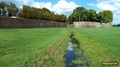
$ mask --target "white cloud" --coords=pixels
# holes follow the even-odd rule
[[[12,3],[16,4],[17,7],[22,8],[23,4],[25,5],[29,5],[29,7],[32,3],[33,5],[34,0],[2,0],[8,4],[12,2]]]
[[[97,0],[97,2],[96,7],[102,10],[111,10],[113,13],[113,20],[112,24],[119,24],[120,22],[120,17],[119,19],[120,15],[120,7],[119,3],[120,5],[120,0]]]
[[[118,10],[118,8],[112,4],[104,3],[98,3],[96,6],[101,9],[104,10],[109,10],[114,11]]]
[[[115,2],[120,3],[120,0],[97,0],[97,2],[101,2],[108,3],[117,3]]]
[[[87,3],[88,6],[95,6],[95,4],[93,3]]]
[[[97,3],[89,3],[86,5],[97,7],[99,10],[96,11],[107,10],[111,10],[113,13],[113,20],[112,24],[119,24],[120,22],[120,0],[97,0]]]
[[[33,5],[32,6],[37,8],[41,8],[45,7],[46,8],[51,9],[52,3],[48,2],[47,3],[43,2],[33,2]]]
[[[73,2],[68,2],[65,0],[59,0],[56,4],[52,5],[52,3],[48,2],[40,2],[42,3],[38,2],[34,2],[33,5],[34,7],[41,8],[45,7],[54,12],[60,14],[64,14],[68,15],[72,13],[73,10],[77,7],[79,6],[77,5]]]
[[[97,0],[98,3],[96,5],[97,7],[104,10],[108,10],[115,11],[119,10],[120,6],[119,3],[120,5],[120,0]]]
[[[57,13],[62,14],[63,13],[68,15],[68,14],[72,13],[72,12],[75,8],[79,6],[80,5],[78,5],[73,2],[68,2],[64,0],[60,0],[60,2],[59,0],[57,4],[56,2],[56,4],[51,7],[53,7],[53,11]]]

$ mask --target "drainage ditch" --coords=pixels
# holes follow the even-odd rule
[[[65,58],[66,67],[89,67],[85,57],[84,54],[83,50],[80,48],[80,43],[75,37],[73,33],[71,33],[70,37],[69,35],[70,41],[68,43],[68,47],[66,51]]]

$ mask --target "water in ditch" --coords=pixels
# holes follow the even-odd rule
[[[83,51],[80,47],[80,43],[79,42],[76,38],[75,39],[73,34],[72,33],[70,36],[71,41],[68,42],[68,47],[66,51],[65,58],[66,67],[88,67],[88,64],[84,55],[84,53]]]
[[[72,42],[68,42],[68,46],[65,57],[66,61],[66,67],[74,67],[74,64],[71,62],[76,59],[76,55],[72,47],[73,46]]]

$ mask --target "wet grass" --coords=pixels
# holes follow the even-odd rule
[[[48,67],[53,67],[51,66],[57,67],[62,66],[64,67],[64,57],[65,51],[67,47],[67,43],[69,34],[65,31],[67,30],[63,28],[41,28],[28,28],[30,29],[24,28],[26,29],[0,29],[0,67],[19,67],[23,66],[28,67],[41,67],[39,66]]]
[[[120,28],[87,28],[85,29],[70,29],[71,31],[75,33],[76,37],[81,43],[81,47],[84,51],[84,53],[90,66],[91,67],[104,67],[104,65],[102,65],[102,62],[114,62],[118,61],[116,62],[120,63],[120,39],[119,34],[120,36]],[[116,67],[120,67],[118,66],[113,66]],[[110,67],[108,66],[110,65],[106,66],[106,67]]]

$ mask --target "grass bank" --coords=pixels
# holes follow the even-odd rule
[[[111,62],[118,61],[116,62],[120,63],[120,42],[119,44],[120,40],[119,36],[120,34],[120,28],[88,28],[84,29],[69,29],[75,34],[77,39],[79,40],[81,45],[80,45],[82,49],[83,49],[88,62],[90,66],[91,67],[104,67],[104,65],[102,65],[102,62]],[[120,67],[118,66],[117,66],[115,67]]]

